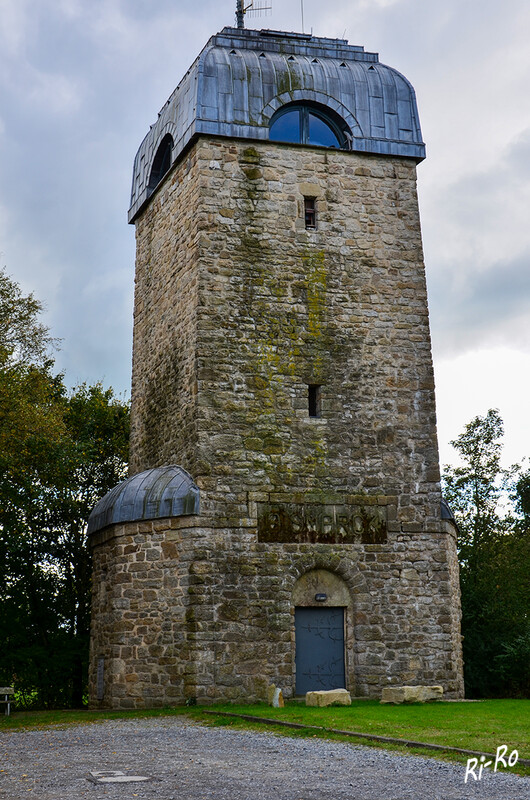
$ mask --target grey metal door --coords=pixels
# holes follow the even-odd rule
[[[340,607],[296,607],[295,612],[295,626],[296,694],[304,694],[308,691],[345,688],[344,643],[344,609]]]

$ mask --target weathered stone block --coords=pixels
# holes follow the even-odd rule
[[[333,689],[335,690],[321,691],[315,691],[307,692],[305,700],[306,706],[319,707],[323,707],[330,706],[334,704],[347,706],[351,705],[351,694],[345,689]]]
[[[438,684],[433,686],[396,686],[383,688],[382,692],[381,703],[390,703],[394,704],[411,703],[421,703],[439,700],[443,699],[443,687]]]

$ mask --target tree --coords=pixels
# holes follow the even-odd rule
[[[72,667],[72,705],[81,705],[86,675],[90,621],[90,601],[91,557],[86,538],[86,525],[90,514],[99,499],[126,477],[129,433],[129,405],[114,396],[112,389],[104,389],[100,383],[90,386],[84,384],[76,388],[66,399],[63,418],[68,435],[68,446],[61,463],[61,475],[54,486],[55,498],[49,502],[48,508],[52,516],[55,544],[54,559],[62,578],[62,595],[64,623],[72,644],[74,660]]]
[[[54,341],[46,327],[39,322],[40,304],[32,296],[24,297],[18,286],[0,271],[0,683],[14,682],[20,696],[44,706],[81,705],[87,664],[91,562],[85,534],[88,516],[99,498],[125,477],[128,444],[129,406],[100,384],[79,386],[69,393],[62,375],[54,374],[50,351]]]
[[[112,390],[83,385],[68,394],[63,386],[49,399],[61,436],[40,436],[37,447],[27,449],[17,460],[17,470],[6,464],[0,488],[0,540],[4,573],[3,590],[0,594],[0,641],[0,671],[10,680],[9,674],[16,675],[15,684],[29,696],[37,696],[38,705],[52,706],[81,705],[84,691],[89,639],[91,560],[86,538],[86,522],[95,502],[125,477],[128,442],[128,405],[114,396]]]
[[[530,469],[527,472],[518,474],[515,483],[515,491],[512,497],[515,503],[516,510],[520,516],[520,527],[522,532],[529,532],[530,528]]]
[[[57,342],[50,334],[49,329],[38,320],[42,310],[42,304],[31,294],[24,296],[19,286],[6,274],[5,269],[0,269],[0,363],[3,367],[7,364],[25,364],[30,363],[35,366],[42,366],[50,361],[50,352]]]
[[[487,540],[497,535],[502,526],[498,514],[498,503],[503,487],[505,475],[500,466],[500,461],[502,449],[503,423],[498,411],[490,408],[485,417],[476,417],[466,425],[463,433],[451,443],[458,452],[463,462],[463,466],[455,467],[446,466],[444,476],[444,494],[454,513],[458,515],[460,530],[460,550],[463,555],[469,557]]]
[[[52,615],[57,588],[56,573],[49,564],[49,539],[44,533],[46,526],[46,498],[59,462],[65,435],[65,428],[57,401],[63,389],[51,375],[41,368],[10,365],[0,370],[0,562],[1,577],[0,590],[0,665],[6,667],[6,658],[13,665],[3,679],[9,684],[14,674],[27,675],[28,665],[24,664],[24,649],[20,644],[28,639],[34,641],[33,662],[37,680],[43,661],[37,642],[43,649],[50,646],[48,632],[57,624]]]
[[[452,508],[459,527],[459,552],[462,598],[462,623],[466,692],[471,696],[488,696],[528,694],[530,690],[530,586],[528,579],[530,564],[530,545],[528,509],[529,475],[523,475],[519,466],[504,471],[500,465],[502,447],[503,423],[498,411],[490,409],[485,417],[478,416],[465,426],[464,431],[452,444],[461,456],[462,465],[457,467],[446,466],[444,470],[444,494]]]

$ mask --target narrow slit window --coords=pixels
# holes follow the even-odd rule
[[[309,417],[317,418],[321,417],[321,385],[308,385],[308,407]]]
[[[306,229],[316,229],[316,203],[315,198],[311,197],[305,197],[304,200],[305,225]]]

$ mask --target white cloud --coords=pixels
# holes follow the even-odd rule
[[[367,10],[373,10],[374,7],[378,7],[382,9],[386,9],[399,4],[403,4],[404,0],[360,0],[359,4],[359,8]]]
[[[530,135],[528,130],[512,142],[500,155],[494,167],[463,176],[457,180],[430,186],[427,202],[423,204],[424,236],[435,350],[446,355],[483,345],[510,344],[521,349],[530,348],[530,229],[527,222],[530,203]]]
[[[83,5],[82,0],[56,0],[56,4],[58,9],[62,15],[69,19],[77,19],[81,17],[86,13],[87,7]]]
[[[463,431],[464,425],[477,415],[484,416],[490,408],[498,408],[504,421],[505,432],[503,458],[504,467],[519,461],[530,453],[530,426],[528,422],[528,398],[530,394],[530,352],[524,353],[505,347],[472,351],[457,358],[439,360],[435,363],[438,427],[438,435],[442,463],[456,463],[457,455],[449,443]]]
[[[59,74],[52,74],[31,70],[28,80],[28,86],[26,87],[25,104],[33,109],[35,114],[40,114],[44,111],[48,114],[56,115],[73,114],[81,107],[82,94],[78,83],[72,80],[67,76]]]
[[[3,58],[10,58],[14,57],[22,52],[27,42],[28,27],[32,26],[35,31],[35,26],[31,24],[31,17],[29,0],[2,0],[1,14],[2,22],[0,29],[0,51]]]

